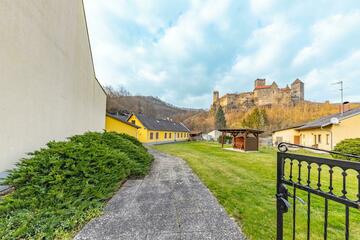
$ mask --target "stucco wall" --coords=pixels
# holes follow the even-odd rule
[[[184,141],[189,139],[189,133],[185,132],[162,131],[150,130],[146,129],[142,123],[138,119],[135,115],[132,115],[128,120],[128,122],[136,121],[133,123],[141,128],[138,129],[137,136],[138,140],[143,143],[150,143],[169,142],[180,141]],[[150,134],[152,133],[153,137],[151,140]],[[158,134],[158,138],[156,138],[156,134]],[[165,139],[165,135],[166,133],[166,137]]]
[[[301,145],[311,146],[315,144],[315,136],[317,136],[317,141],[316,143],[320,149],[332,150],[336,145],[336,144],[345,139],[354,138],[360,138],[360,114],[347,119],[341,120],[340,124],[336,125],[332,125],[332,126],[321,129],[320,128],[316,129],[303,130],[300,132],[301,136]],[[321,141],[319,144],[319,135],[321,135]]]
[[[82,0],[1,0],[0,15],[0,28],[1,34],[0,43],[0,124],[0,171],[11,168],[16,161],[26,153],[37,149],[50,140],[57,140],[89,130],[102,130],[105,126],[105,113],[106,97],[95,77],[89,44]]]
[[[138,130],[136,127],[129,125],[114,118],[107,116],[106,115],[105,127],[106,131],[111,132],[124,133],[134,137],[137,138],[137,134]]]
[[[333,140],[334,146],[341,141],[345,139],[354,138],[360,138],[360,115],[357,115],[343,120],[342,119],[339,125],[335,125],[332,127],[333,135]]]
[[[319,149],[331,150],[331,127],[327,127],[322,129],[320,128],[315,129],[301,130],[300,133],[300,143],[301,145],[310,146],[310,147],[315,145],[316,144]],[[319,139],[319,134],[320,136],[320,142]],[[315,138],[316,136],[316,140],[315,142]]]
[[[280,143],[281,142],[294,143],[294,136],[299,136],[299,132],[297,130],[293,129],[284,129],[286,130],[281,130],[273,133],[272,138],[273,145],[275,146]],[[280,140],[280,142],[278,141]],[[278,139],[279,137],[279,140]]]

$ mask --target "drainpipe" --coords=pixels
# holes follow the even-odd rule
[[[331,130],[327,130],[323,128],[323,124],[321,127],[321,130],[325,130],[323,131],[330,133],[330,142],[331,150],[333,150],[333,134]]]

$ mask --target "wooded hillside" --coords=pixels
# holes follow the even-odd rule
[[[227,127],[251,127],[260,128],[266,131],[266,134],[270,134],[274,130],[294,126],[331,114],[338,113],[339,111],[339,104],[304,102],[294,106],[276,106],[257,108],[259,109],[252,108],[247,111],[233,110],[235,111],[226,112],[225,117],[226,117]],[[215,113],[211,112],[203,112],[195,115],[185,120],[184,123],[196,130],[207,132],[214,129],[215,119],[214,120]],[[360,103],[350,104],[350,109],[360,107]]]
[[[278,105],[255,108],[250,108],[246,111],[241,108],[225,112],[226,126],[235,128],[240,127],[258,128],[265,131],[265,134],[270,134],[273,130],[280,129],[297,125],[331,114],[338,113],[340,109],[338,104],[322,103],[317,103],[305,101],[294,106],[288,106]],[[215,129],[215,118],[216,112],[212,111],[206,111],[201,109],[181,108],[174,106],[163,101],[156,97],[148,96],[132,96],[125,88],[119,88],[115,89],[111,87],[105,87],[107,94],[107,111],[114,113],[143,113],[152,117],[162,119],[170,118],[176,121],[182,122],[190,129],[196,131],[201,131],[205,133]],[[348,106],[352,108],[360,107],[360,103],[353,103]]]
[[[107,111],[113,113],[142,113],[155,118],[163,119],[170,118],[175,121],[179,121],[181,122],[190,117],[196,114],[201,113],[206,111],[200,109],[180,108],[165,102],[156,97],[148,96],[134,96],[130,94],[127,90],[121,87],[119,88],[105,87],[105,91],[107,92]]]

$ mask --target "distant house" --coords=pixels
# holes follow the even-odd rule
[[[190,132],[190,140],[195,141],[204,140],[203,135],[201,131],[192,131],[194,132]]]
[[[217,130],[214,130],[206,134],[209,135],[212,139],[213,140],[217,141],[220,136],[221,136],[221,132]]]
[[[280,129],[273,131],[272,137],[273,145],[276,146],[280,143],[283,142],[285,142],[295,144],[300,144],[300,134],[297,128],[302,126],[304,125],[297,125],[291,127]]]
[[[190,131],[184,124],[168,120],[161,119],[157,119],[147,116],[143,114],[132,114],[128,117],[127,122],[128,122],[139,127],[137,134],[138,140],[144,143],[156,143],[169,142],[184,141],[189,139],[189,133]]]
[[[110,114],[108,114],[110,113],[106,114],[105,126],[105,130],[109,132],[111,132],[124,133],[134,137],[137,138],[138,129],[140,128],[140,127],[127,121],[127,117]]]
[[[213,139],[210,135],[206,134],[202,134],[202,136],[201,136],[203,140],[208,141],[213,141]]]
[[[321,149],[332,150],[336,144],[345,139],[352,138],[360,138],[360,107],[355,109],[349,110],[343,113],[334,114],[323,117],[314,121],[309,122],[302,125],[286,129],[277,130],[273,132],[273,144],[275,145],[283,141],[291,143],[314,147]]]

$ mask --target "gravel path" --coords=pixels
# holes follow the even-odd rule
[[[74,239],[94,239],[98,240],[103,239],[159,240],[167,239],[171,240],[184,239],[194,240],[199,239],[229,240],[236,239],[245,239],[236,223],[230,218],[211,193],[201,182],[188,166],[184,160],[152,150],[148,150],[154,155],[155,159],[151,172],[142,180],[128,180],[109,202],[102,216],[88,223]]]

